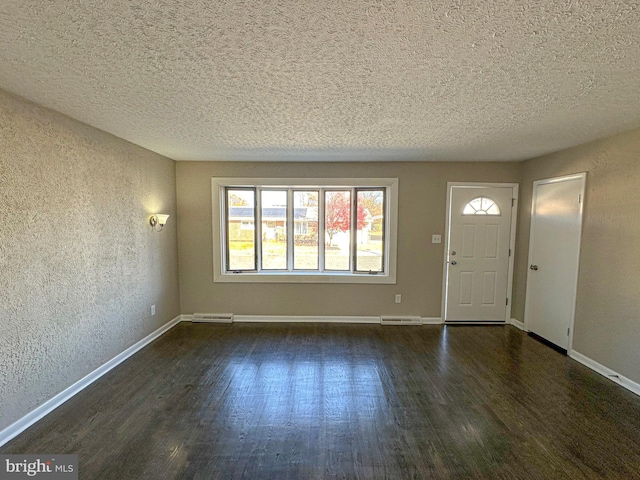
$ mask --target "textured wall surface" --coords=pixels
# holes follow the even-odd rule
[[[431,234],[444,234],[447,181],[519,182],[521,163],[338,163],[330,164],[211,162],[177,162],[180,283],[183,313],[206,312],[228,312],[251,315],[364,315],[401,314],[440,318],[444,244],[431,244]],[[211,180],[212,176],[231,177],[323,178],[398,177],[399,183],[398,255],[396,285],[293,284],[234,284],[213,282],[213,265]],[[394,304],[395,293],[402,293],[402,304]]]
[[[521,187],[521,204],[514,290],[514,316],[523,321],[527,272],[532,181],[579,172],[587,172],[579,278],[578,284],[573,349],[635,381],[640,382],[640,199],[638,192],[640,186],[640,129],[561,152],[525,162]]]
[[[636,0],[525,1],[511,0],[337,0],[315,1],[286,0],[252,1],[118,0],[79,2],[75,1],[3,0],[0,9],[0,87],[177,160],[473,160],[503,160],[526,159],[640,126],[640,101],[637,66],[640,62],[640,9]]]
[[[0,91],[0,431],[180,313],[177,268],[175,172],[175,162],[64,116]],[[153,233],[147,222],[150,214],[157,211],[173,215],[163,233]],[[157,305],[157,315],[150,317],[151,304]]]

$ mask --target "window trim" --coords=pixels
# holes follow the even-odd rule
[[[366,284],[396,284],[398,209],[398,188],[399,180],[395,178],[278,178],[212,177],[212,202],[213,278],[214,282],[231,283],[343,283]],[[382,187],[388,188],[385,197],[385,251],[382,258],[385,263],[385,273],[372,274],[357,272],[343,272],[333,271],[329,272],[289,271],[250,272],[234,273],[225,271],[226,239],[226,227],[223,223],[225,216],[225,187],[254,187],[306,189],[327,187],[336,188],[353,188]]]

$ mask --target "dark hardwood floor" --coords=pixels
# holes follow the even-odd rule
[[[640,478],[640,398],[510,326],[394,327],[371,325],[235,324],[231,325],[202,325],[182,323],[0,449],[0,453],[79,453],[81,479],[313,479],[317,478],[372,479],[431,478],[454,479],[543,479]]]

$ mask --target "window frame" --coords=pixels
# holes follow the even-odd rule
[[[483,216],[502,216],[502,212],[496,201],[490,197],[483,195],[474,198],[464,205],[462,215],[465,216],[474,216],[478,215]],[[482,207],[482,201],[486,199],[490,201],[491,205],[486,209],[481,208],[477,210],[471,203],[479,199]],[[497,213],[490,213],[489,210],[493,207],[497,208]],[[467,213],[467,207],[471,207],[474,211],[473,213]]]
[[[396,284],[398,206],[398,188],[399,180],[395,178],[266,178],[212,177],[213,277],[214,282],[233,283],[337,283]],[[371,189],[377,187],[386,189],[383,207],[384,215],[384,226],[383,273],[357,272],[355,262],[351,271],[323,271],[295,270],[292,263],[292,271],[278,271],[274,270],[262,271],[226,271],[227,240],[226,209],[225,193],[227,187],[238,188],[250,188],[307,190],[320,189]],[[323,266],[324,250],[320,248],[320,244],[324,244],[321,230],[318,234],[319,241],[319,267]],[[350,252],[350,264],[356,261],[352,256],[353,247]],[[258,240],[255,245],[256,249],[263,248]],[[294,225],[290,222],[288,229],[293,231]],[[256,224],[256,236],[259,240],[257,229]],[[355,197],[351,205],[355,205]]]

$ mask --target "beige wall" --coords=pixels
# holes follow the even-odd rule
[[[64,116],[0,91],[0,431],[180,313],[177,264],[175,162]],[[164,232],[154,234],[147,223],[149,215],[156,212],[173,214]],[[157,315],[150,317],[151,304],[157,305]]]
[[[448,181],[519,182],[521,164],[504,163],[257,163],[177,162],[180,282],[183,313],[208,312],[254,315],[362,315],[401,314],[440,318],[442,279],[443,244],[431,244],[431,234],[444,234],[446,187]],[[211,180],[212,176],[229,177],[344,177],[349,178],[372,177],[399,177],[399,209],[397,285],[291,284],[237,284],[213,283]],[[402,293],[402,304],[394,304],[395,293]]]
[[[523,164],[516,268],[514,280],[514,317],[523,320],[524,314],[532,181],[579,172],[587,172],[579,278],[578,286],[573,349],[636,382],[640,382],[640,129],[529,161]]]

